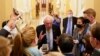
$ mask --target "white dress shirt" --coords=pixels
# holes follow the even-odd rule
[[[50,51],[53,47],[53,30],[51,29],[48,31],[46,31],[47,41],[48,44],[49,46]]]

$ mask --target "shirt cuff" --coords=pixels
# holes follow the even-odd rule
[[[11,31],[10,27],[6,25],[6,27],[5,25],[3,29],[7,30],[8,32],[12,32]]]

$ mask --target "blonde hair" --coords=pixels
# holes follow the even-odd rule
[[[83,13],[85,14],[92,15],[94,17],[96,17],[96,11],[94,9],[90,8],[86,9]]]
[[[0,56],[7,56],[9,52],[7,48],[10,44],[10,40],[2,36],[0,36]]]
[[[35,41],[36,33],[36,32],[34,28],[29,26],[30,27],[25,27],[22,32],[22,35],[24,47],[29,47],[32,43],[34,39]]]

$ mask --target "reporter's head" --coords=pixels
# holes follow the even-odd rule
[[[73,38],[70,36],[64,33],[65,34],[61,34],[58,40],[58,44],[62,53],[65,54],[63,53],[68,53],[72,51],[74,45]]]

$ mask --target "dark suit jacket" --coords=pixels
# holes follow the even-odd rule
[[[0,35],[5,37],[9,36],[7,35],[10,34],[7,30],[3,29],[0,30]]]
[[[53,50],[50,51],[57,51],[57,43],[55,41],[57,38],[58,35],[59,37],[61,33],[60,28],[54,25],[52,25],[53,35]],[[39,36],[41,31],[43,31],[43,34],[47,32],[46,31],[45,25],[40,25],[36,28],[37,36],[38,38]],[[47,39],[45,35],[44,38],[40,41],[38,43],[38,48],[39,48],[43,45],[41,44],[46,44],[47,43]]]
[[[68,17],[67,17],[63,19],[63,33],[66,33],[67,24],[68,20]],[[76,17],[72,17],[73,23],[72,29],[72,33],[73,35],[74,26],[77,22],[77,18]]]

